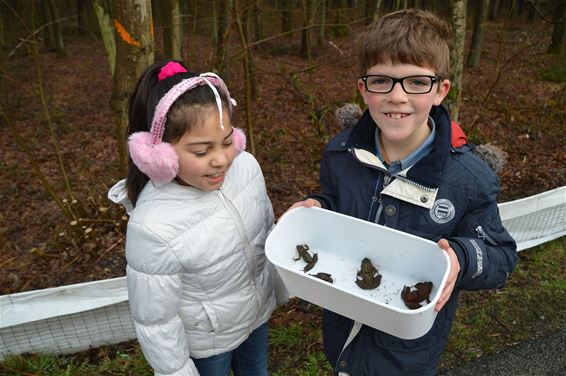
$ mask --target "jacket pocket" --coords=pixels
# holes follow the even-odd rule
[[[219,320],[214,307],[210,302],[202,302],[202,305],[205,312],[208,318],[211,330],[209,331],[218,331],[220,328]]]
[[[377,359],[374,358],[373,367],[379,367],[381,371],[385,370],[384,375],[417,375],[424,376],[433,375],[436,364],[434,353],[438,350],[434,346],[433,336],[429,334],[414,340],[404,340],[390,335],[380,331],[375,331],[373,340],[376,346],[382,349],[376,353]]]

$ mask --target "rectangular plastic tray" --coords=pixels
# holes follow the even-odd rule
[[[275,266],[290,293],[302,299],[403,339],[415,339],[427,333],[433,325],[436,315],[434,308],[444,285],[450,268],[450,262],[447,254],[431,241],[366,221],[319,208],[298,208],[284,214],[266,240],[266,256]],[[401,297],[403,287],[430,280],[433,284],[429,303],[414,311],[406,307]],[[375,290],[363,290],[354,283],[364,257],[369,258],[382,276],[381,283]],[[300,244],[307,244],[312,252],[318,253],[318,261],[311,271],[302,272],[306,264],[303,260],[293,261],[297,256],[296,246]],[[331,274],[334,281],[332,284],[309,275],[324,272]]]

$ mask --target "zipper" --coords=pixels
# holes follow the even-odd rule
[[[434,192],[435,190],[435,188],[431,188],[415,182],[405,177],[400,175],[396,175],[396,178],[404,181],[422,190],[429,192]]]
[[[489,237],[480,224],[475,229],[478,235],[478,238],[484,240],[484,241],[488,241],[491,245],[496,246],[497,244],[493,239]]]
[[[244,225],[238,211],[233,204],[223,193],[220,188],[216,192],[231,216],[236,226],[241,239],[242,239],[245,258],[247,263],[253,287],[253,291],[256,299],[257,313],[258,318],[260,314],[260,307],[261,297],[256,282],[256,265],[254,261],[254,257],[252,247],[247,236]]]
[[[399,175],[395,175],[395,178],[400,179],[424,191],[433,193],[436,189],[435,188],[431,188],[415,182],[406,177]],[[356,155],[355,152],[354,148],[350,148],[350,152],[357,161],[361,164],[377,170],[382,172],[387,176],[390,174],[387,170],[375,165],[366,163],[359,160]],[[385,184],[384,183],[384,188],[387,184],[389,183]]]
[[[383,209],[382,199],[381,195],[378,200],[379,205],[378,207],[374,221],[374,223],[378,224],[379,222],[380,216]]]

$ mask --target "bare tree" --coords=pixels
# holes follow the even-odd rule
[[[214,55],[212,64],[216,69],[220,75],[224,75],[226,62],[225,62],[229,44],[229,40],[232,22],[232,5],[221,7],[218,6],[218,1],[214,1],[214,5],[216,8],[216,15],[215,13],[216,23],[215,32],[213,35],[213,44],[215,47]]]
[[[57,52],[58,56],[63,56],[66,54],[63,37],[61,23],[59,17],[59,12],[53,0],[46,0],[41,2],[41,9],[45,24],[45,45],[48,50]]]
[[[293,0],[280,0],[279,3],[281,15],[281,33],[288,33],[292,28],[292,12]],[[289,33],[288,35],[289,37],[293,34]]]
[[[487,15],[489,7],[489,0],[481,0],[476,3],[476,16],[474,22],[474,28],[473,33],[467,65],[470,67],[474,67],[478,66],[480,61],[482,44],[484,31],[484,25],[487,19]]]
[[[551,40],[550,46],[548,48],[547,53],[556,55],[561,56],[564,54],[564,48],[566,33],[566,0],[560,0],[555,3],[553,22],[554,25]]]
[[[381,14],[383,5],[383,0],[375,0],[375,5],[373,15],[373,22],[377,21]]]
[[[162,7],[163,21],[163,39],[164,55],[166,59],[182,60],[182,37],[183,35],[181,25],[181,17],[179,0],[164,0],[160,2]]]
[[[496,19],[498,17],[501,5],[501,0],[493,0],[491,3],[491,5],[489,15],[489,19],[492,21]]]
[[[105,50],[110,69],[112,76],[114,75],[116,58],[116,45],[114,35],[114,30],[112,24],[111,8],[108,0],[93,0],[93,6],[95,11]]]
[[[255,155],[255,141],[253,124],[252,120],[251,109],[253,97],[252,65],[250,48],[248,47],[249,39],[242,20],[242,15],[246,13],[245,5],[246,7],[245,0],[233,0],[233,12],[238,32],[243,53],[243,62],[245,86],[245,105],[246,127],[247,138],[251,153]]]
[[[452,87],[447,97],[444,102],[450,110],[452,119],[458,120],[462,96],[461,94],[462,88],[463,66],[466,31],[466,0],[450,0],[450,12],[452,31],[453,31],[450,45],[451,77]]]
[[[154,61],[154,40],[152,30],[152,12],[150,0],[113,0],[114,25],[116,33],[116,66],[113,83],[111,106],[116,116],[116,135],[119,141],[119,164],[121,173],[125,175],[127,161],[125,133],[128,121],[127,103],[138,79],[144,69]]]
[[[303,12],[305,16],[304,23],[304,27],[302,31],[301,45],[300,50],[300,54],[306,56],[310,63],[312,48],[312,32],[311,27],[314,22],[314,11],[315,7],[314,0],[301,0],[301,4],[303,8]]]

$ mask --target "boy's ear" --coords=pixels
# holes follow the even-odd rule
[[[435,107],[436,106],[440,105],[443,100],[447,95],[450,89],[451,85],[450,81],[448,79],[444,79],[438,83],[438,88],[434,102]]]
[[[361,95],[364,100],[364,103],[367,104],[367,102],[365,96],[366,95],[365,86],[364,82],[360,79],[359,78],[357,83],[358,89]]]

